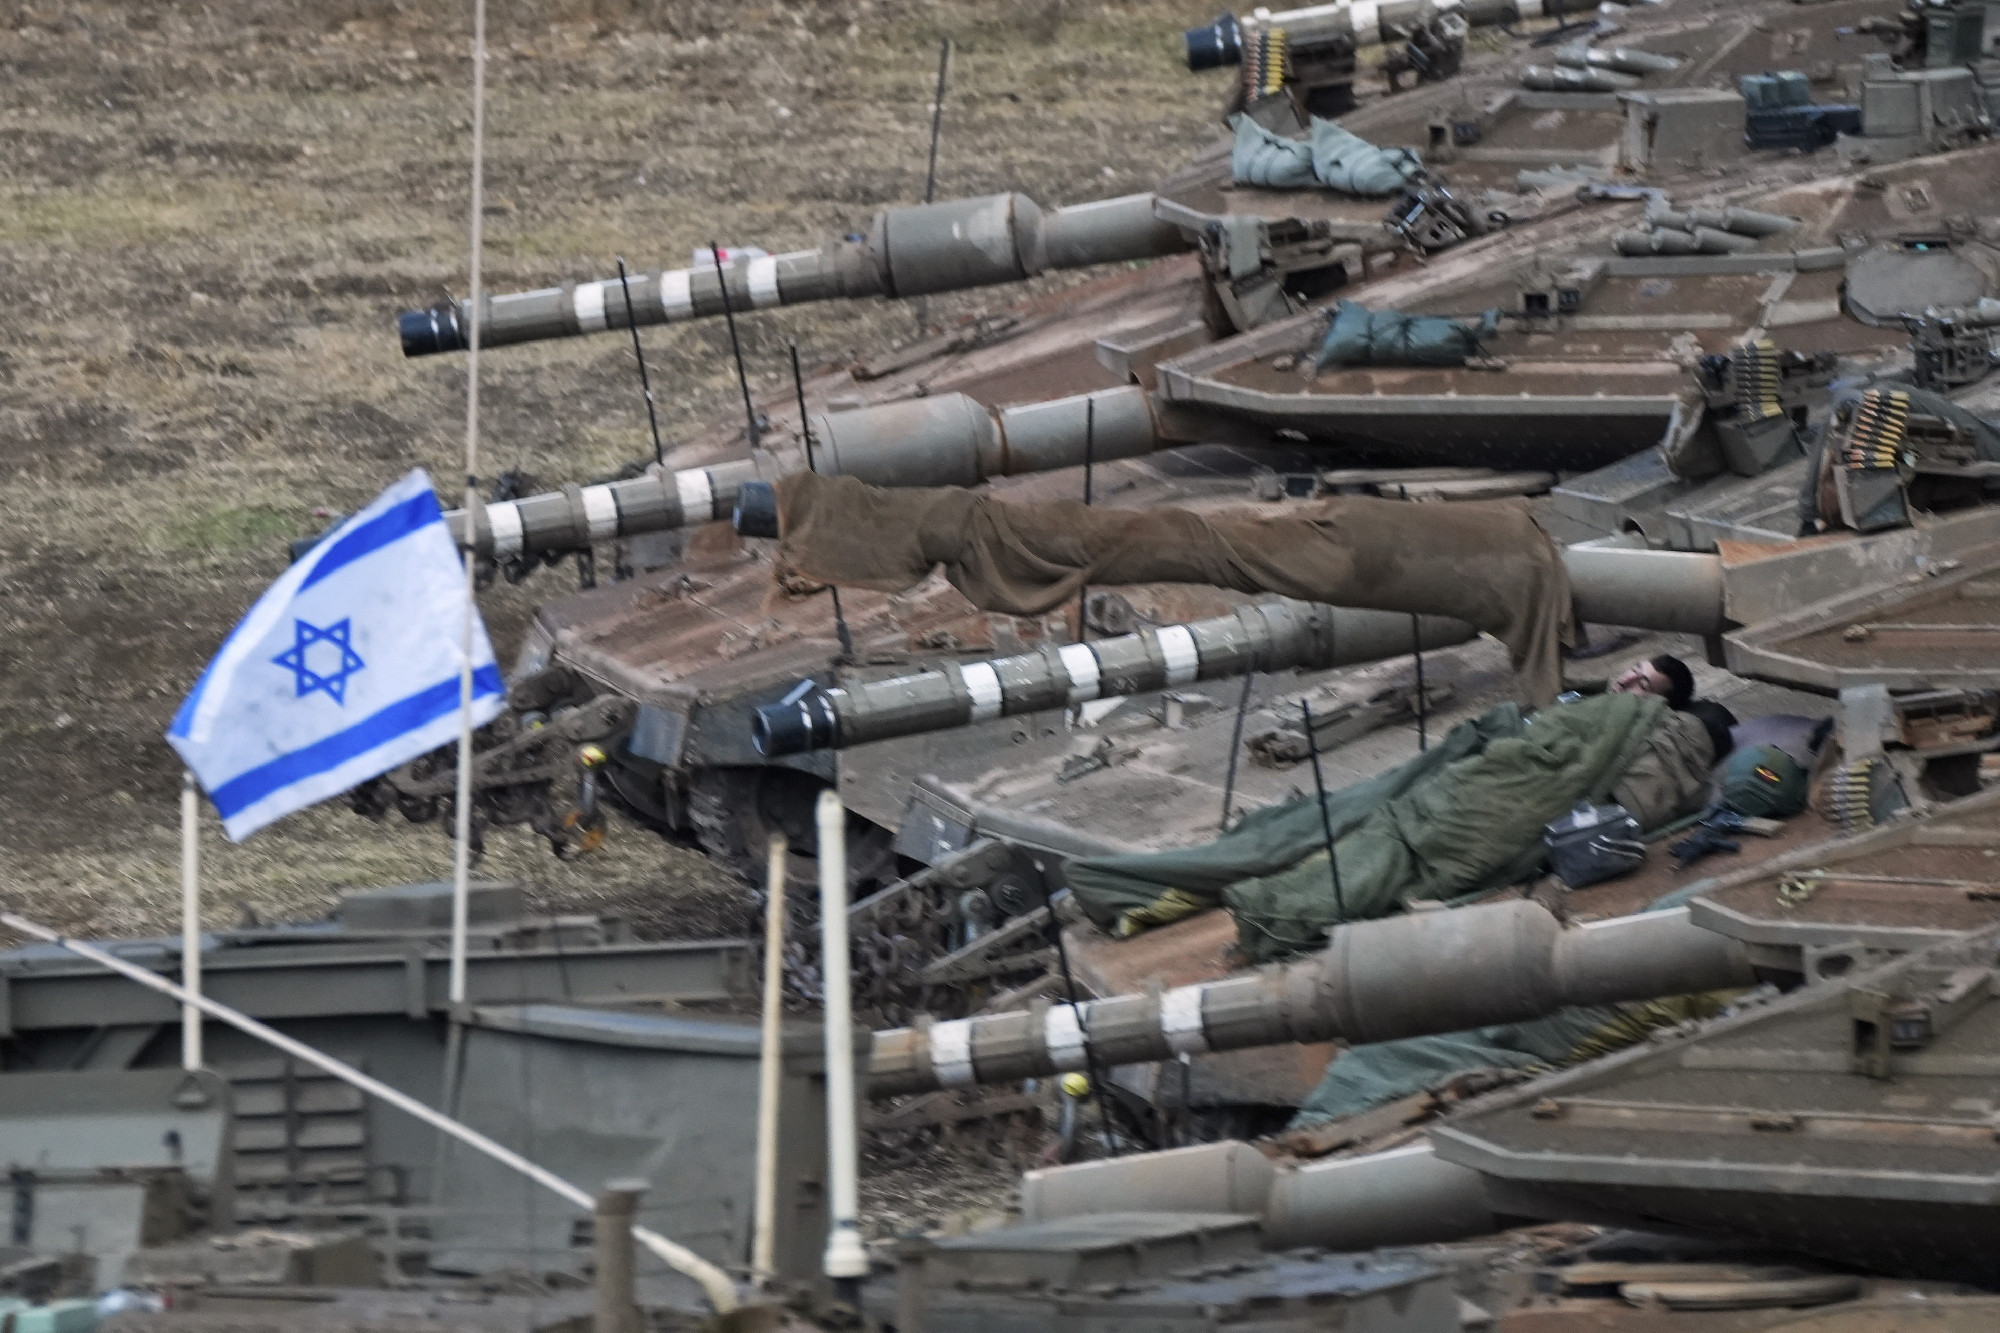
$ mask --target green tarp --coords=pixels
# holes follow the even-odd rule
[[[1714,992],[1620,1005],[1567,1008],[1541,1020],[1379,1043],[1346,1050],[1332,1061],[1322,1082],[1301,1106],[1288,1128],[1301,1129],[1356,1115],[1380,1105],[1442,1085],[1458,1075],[1484,1069],[1536,1071],[1565,1067],[1634,1045],[1659,1028],[1721,1013],[1737,992]]]
[[[1660,750],[1648,744],[1657,725],[1676,718],[1656,696],[1607,694],[1523,717],[1514,705],[1502,705],[1453,728],[1438,744],[1390,772],[1328,794],[1325,808],[1333,826],[1345,916],[1337,908],[1317,803],[1309,796],[1250,814],[1238,827],[1209,844],[1174,851],[1091,858],[1069,863],[1067,881],[1087,913],[1102,927],[1125,935],[1221,903],[1236,916],[1239,946],[1252,961],[1262,962],[1322,946],[1328,929],[1339,922],[1384,916],[1413,900],[1450,900],[1501,887],[1530,875],[1543,859],[1542,828],[1584,798],[1604,802],[1637,759]],[[1695,791],[1706,776],[1705,763],[1683,783]]]
[[[1413,315],[1397,311],[1373,311],[1358,302],[1341,300],[1316,357],[1316,368],[1355,366],[1409,367],[1416,366],[1457,366],[1480,353],[1481,342],[1495,333],[1499,312],[1489,310],[1476,324],[1441,316]]]
[[[1248,116],[1239,114],[1231,120],[1235,135],[1231,158],[1232,179],[1236,183],[1271,189],[1306,189],[1318,184],[1313,171],[1311,145],[1303,141],[1283,138],[1262,127]]]
[[[1397,193],[1405,183],[1422,175],[1422,164],[1416,152],[1403,148],[1386,149],[1375,146],[1331,121],[1314,118],[1309,129],[1312,170],[1322,184],[1335,191],[1367,197],[1381,197]]]
[[[1372,1044],[1341,1052],[1329,1065],[1321,1083],[1308,1097],[1286,1128],[1299,1130],[1358,1114],[1377,1106],[1441,1085],[1459,1075],[1482,1069],[1528,1070],[1555,1067],[1589,1033],[1613,1015],[1608,1007],[1571,1007],[1541,1020]]]
[[[1330,121],[1314,118],[1308,140],[1289,139],[1272,132],[1241,113],[1230,120],[1235,133],[1231,157],[1232,179],[1237,183],[1272,189],[1304,189],[1319,185],[1342,193],[1365,197],[1381,197],[1393,194],[1422,173],[1420,158],[1409,149],[1380,149]]]

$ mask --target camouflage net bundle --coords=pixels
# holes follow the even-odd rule
[[[914,587],[940,565],[952,585],[979,609],[1036,616],[1073,600],[1080,589],[1171,582],[1278,595],[1328,605],[1453,617],[1506,643],[1524,700],[1545,705],[1560,691],[1560,650],[1575,643],[1575,621],[1568,576],[1558,551],[1518,502],[1473,502],[1425,506],[1368,497],[1338,497],[1300,506],[1281,518],[1204,514],[1168,507],[1137,511],[1110,510],[1067,501],[1023,505],[956,488],[878,488],[847,478],[798,473],[776,483],[781,541],[776,576],[895,592]]]

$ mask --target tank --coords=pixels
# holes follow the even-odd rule
[[[1537,210],[1534,201],[1515,199],[1510,212],[1481,206],[1455,189],[1443,164],[1478,133],[1472,121],[1428,122],[1416,143],[1439,160],[1404,171],[1392,186],[1338,196],[1291,190],[1252,200],[1233,199],[1230,154],[1206,151],[1157,191],[1046,209],[1024,195],[1009,193],[886,209],[856,230],[813,249],[722,258],[703,250],[689,268],[651,270],[487,298],[480,318],[483,348],[829,300],[914,297],[1016,282],[1046,273],[1197,251],[1213,291],[1203,315],[1216,336],[1249,329],[1300,306],[1361,274],[1376,255],[1442,250]],[[1354,110],[1357,54],[1378,48],[1391,93],[1408,74],[1414,84],[1443,84],[1461,72],[1469,29],[1579,13],[1595,8],[1581,0],[1391,0],[1357,8],[1343,2],[1239,18],[1226,14],[1184,36],[1190,70],[1233,67],[1235,77],[1223,111],[1284,135],[1300,132],[1314,119]],[[1644,50],[1575,43],[1556,52],[1560,78],[1543,70],[1530,84],[1570,91],[1617,91],[1651,80],[1669,87],[1684,61]],[[468,303],[449,301],[400,315],[397,328],[407,357],[463,351],[472,333]]]
[[[1039,1311],[1051,1322],[1145,1318],[1220,1329],[1250,1310],[1264,1323],[1323,1326],[1329,1306],[1384,1328],[1444,1329],[1532,1308],[1615,1328],[1635,1304],[1654,1326],[1698,1328],[1717,1311],[1810,1305],[1822,1319],[1877,1318],[1918,1304],[1944,1328],[1976,1328],[1993,1313],[1987,1100],[2000,922],[1992,880],[1995,792],[1862,836],[1809,844],[1707,881],[1679,908],[1581,922],[1520,899],[1344,926],[1318,956],[1229,979],[874,1033],[867,1089],[876,1094],[1002,1081],[1074,1067],[1085,1034],[1108,1062],[1325,1039],[1368,1043],[1703,987],[1739,991],[1731,1012],[1505,1088],[1406,1099],[1304,1144],[1219,1142],[1028,1171],[1015,1225],[907,1235],[882,1257],[859,1303],[876,1323],[919,1329],[981,1328]],[[173,1003],[49,944],[0,953],[14,1006],[0,1088],[10,1142],[36,1164],[18,1171],[17,1292],[38,1303],[106,1283],[175,1293],[173,1327],[199,1327],[256,1302],[310,1300],[337,1313],[402,1309],[391,1289],[413,1283],[513,1311],[474,1287],[511,1279],[523,1246],[577,1287],[590,1281],[590,1237],[499,1178],[322,1075],[213,1024],[206,1068],[178,1068]],[[496,1138],[580,1180],[645,1165],[667,1184],[645,1213],[723,1264],[742,1249],[745,1196],[750,1145],[740,1108],[755,1076],[756,1029],[734,1015],[749,952],[740,940],[637,943],[613,921],[523,916],[518,886],[485,882],[470,900],[476,937],[458,1073],[439,1100]],[[360,1044],[379,1077],[428,1101],[449,1063],[442,984],[449,887],[419,884],[348,894],[332,920],[243,926],[203,941],[207,994],[324,1048]],[[781,1197],[798,1197],[779,1234],[780,1275],[809,1292],[824,1231],[817,1032],[783,1031]],[[107,941],[121,959],[173,976],[177,941]],[[692,1293],[645,1275],[641,1303],[686,1308]],[[560,1094],[592,1088],[586,1119]]]
[[[1890,23],[1883,1],[1634,8],[1540,46],[1465,41],[1479,22],[1550,34],[1570,5],[1381,2],[1234,18],[1188,36],[1190,64],[1233,65],[1235,132],[1149,195],[1047,212],[1014,195],[889,212],[857,240],[728,267],[579,284],[492,302],[490,345],[761,306],[1002,284],[1062,266],[1144,261],[832,371],[633,474],[457,514],[459,536],[501,578],[608,547],[613,579],[545,602],[510,677],[509,712],[479,738],[479,819],[530,822],[569,855],[601,836],[600,803],[750,874],[777,830],[810,872],[816,797],[832,786],[850,810],[854,959],[876,1127],[957,1126],[1072,1095],[1021,1082],[1084,1069],[1129,1153],[1031,1174],[1019,1226],[907,1238],[860,1306],[877,1328],[1295,1325],[1429,1329],[1588,1326],[1833,1328],[1990,1325],[1995,793],[1983,792],[2000,717],[1990,638],[2000,572],[2000,509],[1990,504],[1994,265],[1991,41],[1982,4],[1925,5]],[[1702,692],[1739,708],[1833,721],[1821,801],[1783,823],[1728,825],[1735,851],[1570,889],[1540,876],[1484,901],[1348,922],[1256,970],[1230,951],[1230,913],[1212,909],[1121,938],[1075,915],[1081,860],[1195,846],[1309,790],[1380,779],[1518,691],[1508,654],[1461,620],[1186,583],[1121,583],[1031,614],[984,607],[938,578],[894,592],[781,580],[758,489],[810,468],[880,486],[980,486],[1022,505],[1086,497],[1113,510],[1280,516],[1351,494],[1406,508],[1412,531],[1460,501],[1521,499],[1553,541],[1586,633],[1563,684],[1598,685],[1629,657],[1682,651]],[[609,921],[525,919],[503,885],[478,894],[470,1006],[443,1003],[439,885],[350,899],[337,922],[225,932],[204,946],[213,991],[426,1097],[448,1074],[470,1117],[581,1178],[665,1172],[659,1208],[727,1264],[742,1254],[750,1031],[727,1012],[754,951],[736,940],[640,945]],[[195,1074],[173,1068],[172,1005],[38,947],[1,956],[6,1114],[40,1165],[15,1175],[17,1221],[43,1251],[70,1254],[69,1218],[153,1228],[190,1216],[168,1189],[202,1183],[216,1222],[360,1218],[389,1262],[420,1238],[443,1269],[505,1277],[495,1251],[544,1253],[566,1287],[589,1267],[574,1218],[512,1201],[408,1124],[228,1037]],[[1724,1017],[1653,1023],[1603,1060],[1443,1082],[1269,1144],[1337,1052],[1687,994],[1726,992]],[[1241,145],[1282,157],[1330,112],[1370,143],[1422,151],[1426,174],[1377,199],[1237,182]],[[810,1039],[786,1069],[784,1274],[810,1282],[825,1208]],[[437,818],[455,776],[440,753],[355,791],[362,812]],[[1444,318],[1476,346],[1436,365],[1385,364],[1403,314]],[[292,1302],[356,1305],[303,1259],[251,1285]],[[451,305],[404,324],[412,353],[452,351],[469,320]],[[787,963],[795,999],[819,994],[806,906]],[[1365,361],[1321,357],[1341,321],[1366,318]],[[174,972],[173,943],[124,941],[120,954]],[[1392,92],[1380,97],[1355,52],[1380,38]]]
[[[1615,45],[1572,30],[1565,48],[1469,49],[1457,74],[1396,95],[1368,96],[1340,124],[1369,143],[1417,150],[1427,176],[1479,224],[1444,245],[1424,242],[1427,204],[1237,183],[1231,164],[1246,123],[1302,136],[1312,115],[1304,58],[1273,88],[1246,59],[1232,73],[1248,120],[1146,196],[1050,211],[1005,196],[887,214],[855,239],[723,270],[731,307],[845,295],[905,295],[958,282],[1003,282],[1069,258],[1161,256],[806,379],[804,420],[788,394],[759,403],[756,440],[728,421],[637,475],[490,503],[453,521],[506,577],[607,545],[629,577],[545,602],[513,673],[511,721],[496,729],[478,779],[482,819],[530,819],[573,848],[568,753],[593,744],[586,785],[643,825],[755,875],[768,832],[788,831],[799,875],[811,873],[813,797],[831,784],[850,807],[854,876],[883,897],[869,964],[882,1017],[983,1002],[911,976],[973,978],[1001,989],[1030,979],[1041,945],[1020,929],[1073,857],[1202,840],[1239,811],[1282,799],[1303,780],[1292,713],[1303,696],[1336,722],[1324,763],[1335,786],[1374,775],[1510,691],[1504,656],[1486,639],[1448,645],[1449,629],[1379,630],[1384,661],[1238,679],[1222,669],[1103,697],[845,744],[758,745],[758,728],[804,702],[1076,650],[1152,654],[1168,628],[1271,616],[1263,598],[1181,584],[1092,589],[1082,603],[1028,616],[980,609],[938,582],[890,595],[774,585],[770,543],[727,526],[749,489],[810,468],[888,486],[981,485],[1019,501],[1081,498],[1087,469],[1098,505],[1272,514],[1344,493],[1438,502],[1524,495],[1589,599],[1588,563],[1610,580],[1584,611],[1598,645],[1699,655],[1703,685],[1746,707],[1861,718],[1844,693],[1884,685],[1896,716],[1921,675],[1840,680],[1771,648],[1789,616],[1862,586],[1885,598],[1906,572],[1961,561],[1995,536],[1966,427],[1948,423],[1852,496],[1885,526],[1856,525],[1854,503],[1802,510],[1810,443],[1849,388],[1892,382],[1922,328],[1950,330],[1964,368],[1989,351],[1991,148],[1949,114],[1907,134],[1893,108],[1915,85],[1941,81],[1980,106],[1989,94],[1976,60],[1939,76],[1905,52],[1834,71],[1852,47],[1834,26],[1885,8],[1847,0],[1837,10],[1761,7],[1719,20],[1667,7],[1621,10]],[[1475,328],[1484,311],[1499,311],[1473,355],[1442,365],[1317,364],[1343,299]],[[624,292],[599,283],[493,301],[492,342],[624,326]],[[1810,108],[1852,104],[1869,113],[1814,151],[1751,146],[1763,114],[1799,85]],[[436,764],[391,775],[356,794],[363,810],[435,816],[452,776]],[[1001,269],[970,265],[942,219],[979,214],[1006,241]],[[1642,608],[1670,567],[1708,581],[1691,614]],[[1775,25],[1805,78],[1764,82],[1768,45],[1738,23]],[[894,234],[939,238],[925,278],[897,278]],[[649,320],[682,279],[634,278],[632,319]],[[1530,65],[1616,77],[1617,90],[1541,86]],[[1904,755],[1898,785],[1920,804],[1937,763]],[[1308,17],[1257,16],[1239,31],[1308,33]],[[681,276],[711,314],[723,291],[698,267]],[[943,962],[986,931],[1007,937],[982,960]],[[1939,685],[1981,717],[1978,681],[1938,678]],[[1350,29],[1369,15],[1340,6],[1300,13]],[[1962,372],[1944,391],[1978,408],[1984,385]],[[1283,299],[1245,304],[1255,281]],[[1317,278],[1278,280],[1309,258]]]
[[[2000,925],[1964,885],[1990,882],[1996,805],[1991,792],[1866,835],[1810,844],[1697,885],[1686,908],[1558,927],[1529,902],[1478,906],[1343,927],[1323,954],[1259,975],[1096,1002],[1081,1020],[1106,1053],[1310,1039],[1337,1028],[1364,1040],[1441,1025],[1479,1024],[1561,1002],[1573,986],[1746,985],[1731,1009],[1562,1069],[1485,1082],[1433,1068],[1433,1087],[1329,1124],[1261,1143],[1219,1142],[1029,1170],[1021,1183],[1018,1223],[974,1236],[910,1244],[873,1297],[883,1312],[924,1310],[937,1327],[975,1327],[1046,1305],[1048,1320],[1150,1315],[1208,1284],[1211,1318],[1256,1295],[1267,1319],[1292,1319],[1284,1296],[1366,1309],[1354,1272],[1377,1272],[1414,1307],[1424,1279],[1453,1274],[1468,1326],[1559,1320],[1604,1327],[1858,1328],[1896,1326],[1919,1303],[1939,1328],[1976,1328],[1995,1308],[1986,1234],[2000,1217],[1980,1161],[1990,1129],[1968,1088],[1994,1056],[1992,973]],[[1053,1009],[877,1035],[878,1075],[904,1083],[1062,1067],[1078,1042]],[[1081,1259],[1123,1237],[1134,1270],[1067,1292],[1032,1280],[1028,1258],[1059,1233]],[[1147,1262],[1199,1232],[1229,1258],[1198,1269]],[[978,1288],[950,1278],[975,1261],[985,1264]],[[1498,1258],[1529,1242],[1538,1248],[1526,1261]]]

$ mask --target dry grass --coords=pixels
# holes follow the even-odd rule
[[[463,285],[468,118],[465,12],[388,0],[65,3],[0,0],[0,471],[9,520],[0,529],[0,807],[7,819],[7,897],[69,930],[159,930],[172,920],[176,764],[159,736],[176,703],[231,624],[281,566],[283,544],[415,466],[458,475],[464,363],[400,358],[390,324],[396,310]],[[1016,188],[1052,204],[1140,189],[1211,134],[1217,89],[1176,67],[1177,33],[1213,3],[839,3],[720,6],[658,0],[494,0],[489,128],[488,278],[502,290],[611,272],[614,253],[647,267],[682,259],[710,236],[786,249],[859,226],[876,207],[919,197],[937,38],[959,40],[939,174],[943,195]],[[549,484],[597,475],[649,450],[626,344],[603,338],[496,352],[487,362],[484,473],[522,465]],[[209,921],[323,909],[343,887],[443,876],[450,850],[437,830],[365,823],[334,807],[292,818],[236,848],[213,836],[207,862]],[[559,864],[522,830],[496,832],[484,873],[526,879],[548,903],[635,911],[654,932],[729,928],[732,892],[701,859],[622,826],[600,856]],[[746,356],[761,384],[776,383],[786,336],[818,358],[908,335],[909,312],[879,304],[769,312],[745,319]],[[719,326],[649,335],[669,437],[729,409],[732,387]],[[570,586],[554,571],[488,595],[486,613],[504,652],[540,597]]]

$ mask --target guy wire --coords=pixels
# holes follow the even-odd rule
[[[1414,611],[1410,616],[1411,622],[1415,671],[1416,697],[1415,706],[1420,753],[1427,750],[1427,697],[1419,617]]]

